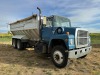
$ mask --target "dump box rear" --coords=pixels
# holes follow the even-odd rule
[[[13,38],[21,37],[19,38],[23,37],[26,37],[28,39],[34,41],[32,40],[37,40],[35,41],[39,40],[39,23],[38,16],[37,15],[33,15],[29,17],[18,21],[10,24],[10,29],[13,35]]]

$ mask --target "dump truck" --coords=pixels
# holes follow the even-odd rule
[[[89,34],[89,31],[86,29],[78,27],[71,27],[71,22],[68,18],[56,15],[52,15],[48,17],[46,16],[41,16],[41,10],[40,8],[36,8],[39,10],[39,14],[35,14],[31,16],[15,22],[10,24],[10,30],[12,33],[13,34],[12,39],[12,46],[17,49],[19,50],[23,50],[28,47],[30,47],[34,48],[35,52],[40,53],[49,54],[52,60],[52,61],[56,67],[61,68],[65,67],[68,63],[68,59],[71,58],[82,58],[86,57],[88,53],[90,53],[92,47],[91,46],[91,42]]]

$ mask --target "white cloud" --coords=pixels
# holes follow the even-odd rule
[[[95,24],[91,24],[95,21],[100,20],[100,0],[83,0],[85,1],[81,0],[56,0],[58,1],[50,0],[47,1],[43,0],[19,0],[15,1],[11,0],[8,2],[4,2],[6,1],[0,2],[0,28],[3,27],[7,27],[7,23],[9,23],[13,22],[22,18],[24,18],[31,15],[33,11],[34,14],[35,12],[38,13],[38,11],[36,9],[37,6],[41,8],[43,12],[44,15],[54,15],[52,14],[61,15],[67,17],[67,16],[71,19],[73,26],[76,25],[74,26],[83,27],[92,27],[96,25]],[[94,30],[91,28],[90,28],[90,30]],[[89,22],[89,26],[88,24]]]
[[[8,27],[0,27],[0,30],[8,30]]]
[[[0,17],[0,22],[6,23],[11,22],[12,22],[18,19],[18,18],[14,16],[12,17],[13,16],[9,16],[5,15],[7,16]],[[0,14],[0,16],[1,16],[1,15]]]
[[[96,3],[100,2],[100,0],[90,0],[94,3]]]
[[[99,8],[89,8],[91,9],[87,8],[89,9],[77,9],[74,11],[70,13],[74,14],[76,15],[69,18],[74,22],[88,23],[93,22],[91,21],[97,20],[95,16],[99,14],[100,14],[100,12]]]
[[[91,33],[100,33],[100,30],[98,30],[95,28],[85,28],[90,31],[88,32]]]

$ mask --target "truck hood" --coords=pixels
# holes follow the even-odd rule
[[[76,29],[79,27],[66,27],[62,28],[64,29],[64,34],[66,34],[66,32],[69,32],[69,34],[75,35]]]

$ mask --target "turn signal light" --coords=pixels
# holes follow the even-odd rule
[[[67,35],[69,35],[69,32],[66,32]]]

